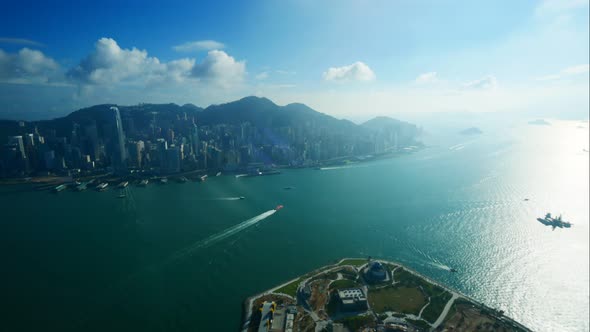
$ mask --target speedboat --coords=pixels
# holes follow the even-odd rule
[[[450,272],[454,273],[458,271],[454,268],[452,268],[451,267]]]
[[[246,198],[244,196],[240,196],[239,199],[242,200]]]
[[[276,205],[278,206],[274,209],[277,211],[283,208],[285,206],[281,205]]]

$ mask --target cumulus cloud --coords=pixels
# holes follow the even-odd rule
[[[226,53],[219,50],[213,50],[208,52],[208,54],[202,62],[195,64],[192,71],[192,75],[197,78],[213,82],[223,86],[228,86],[242,81],[246,74],[245,63],[244,61],[237,61]]]
[[[428,72],[420,75],[415,79],[415,83],[420,84],[432,83],[437,81],[438,80],[436,72]]]
[[[0,43],[9,44],[26,45],[39,47],[43,47],[45,45],[39,42],[27,39],[21,38],[12,38],[0,37]]]
[[[557,80],[565,78],[582,74],[586,74],[590,72],[590,64],[583,64],[580,65],[569,67],[562,70],[558,73],[544,76],[537,78],[537,80],[542,81]]]
[[[365,63],[359,61],[347,66],[337,67],[332,67],[322,74],[325,81],[334,81],[338,82],[355,81],[370,81],[375,80],[376,77],[374,73]]]
[[[183,43],[179,45],[173,46],[173,49],[178,52],[191,52],[205,50],[217,50],[222,49],[226,46],[223,43],[212,40],[202,40],[198,41],[192,41]]]
[[[0,49],[0,81],[12,83],[47,83],[59,75],[59,64],[51,58],[46,56],[42,52],[28,48],[24,48],[16,53],[8,53]]]
[[[494,76],[490,75],[489,75],[479,79],[463,84],[463,88],[467,89],[476,90],[493,90],[497,88],[497,80]]]
[[[121,48],[116,41],[110,38],[101,38],[96,42],[94,50],[77,65],[67,72],[67,76],[70,81],[86,86],[124,84],[128,85],[151,86],[167,82],[206,81],[217,83],[222,86],[228,86],[243,79],[245,75],[245,65],[244,61],[238,61],[224,52],[217,50],[210,51],[200,64],[193,58],[184,58],[162,63],[157,57],[148,56],[147,51],[134,48],[129,49]]]
[[[166,74],[166,64],[161,63],[158,58],[148,56],[147,51],[135,48],[129,49],[122,49],[113,38],[101,38],[96,42],[94,50],[75,67],[68,71],[67,76],[71,79],[79,83],[88,84],[109,84],[121,82],[132,82],[139,79],[152,78]]]

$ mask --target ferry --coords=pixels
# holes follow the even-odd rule
[[[282,205],[277,205],[275,209],[277,211],[281,210],[284,206]]]
[[[106,190],[107,186],[108,188],[108,183],[101,183],[96,187],[98,191],[102,191]]]
[[[149,181],[148,179],[143,179],[145,180],[140,181],[139,186],[144,186],[144,187],[148,185]]]
[[[67,188],[65,184],[61,184],[61,185],[56,186],[54,189],[55,192],[59,192],[65,190]]]
[[[125,181],[121,182],[118,186],[118,188],[126,188],[128,185],[129,184],[128,181]]]

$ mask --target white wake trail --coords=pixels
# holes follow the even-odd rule
[[[223,231],[213,235],[203,240],[197,242],[185,248],[180,250],[171,256],[168,261],[175,261],[183,258],[195,252],[196,250],[207,247],[244,230],[247,228],[252,226],[274,214],[277,211],[273,209],[265,212],[229,228]]]

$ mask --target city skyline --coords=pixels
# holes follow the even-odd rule
[[[242,172],[252,175],[278,167],[316,167],[328,164],[343,164],[352,160],[360,161],[373,159],[373,154],[381,157],[390,156],[414,145],[421,145],[416,140],[422,130],[412,124],[388,118],[376,118],[360,126],[322,114],[301,104],[293,104],[282,107],[265,98],[248,97],[230,103],[202,109],[190,105],[180,106],[172,104],[164,105],[146,104],[131,106],[98,105],[77,111],[63,118],[40,122],[8,121],[3,124],[2,131],[9,134],[0,151],[0,177],[59,175],[77,177],[112,173],[123,177],[139,171],[148,175],[177,175],[182,172],[205,172],[209,171]]]
[[[226,11],[227,4],[173,4],[163,7],[149,1],[138,8],[122,6],[114,3],[80,5],[64,2],[48,5],[36,4],[34,13],[14,4],[0,22],[0,118],[27,119],[53,118],[93,104],[192,103],[201,107],[231,101],[247,95],[266,96],[281,104],[301,102],[335,117],[363,121],[377,115],[395,116],[400,113],[478,111],[537,112],[551,116],[588,117],[588,0],[476,3],[458,1],[450,3],[361,2],[331,3],[297,2],[234,4]]]

